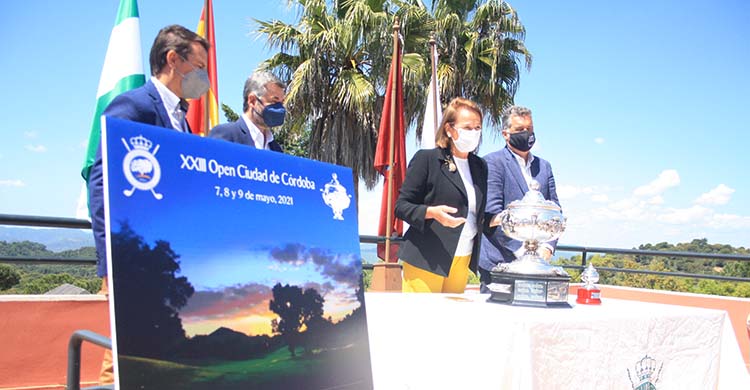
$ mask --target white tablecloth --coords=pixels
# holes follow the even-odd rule
[[[511,306],[485,302],[488,295],[467,293],[462,295],[439,294],[366,293],[366,304],[375,389],[389,390],[408,389],[633,389],[641,383],[637,364],[646,357],[652,368],[650,380],[659,389],[750,389],[750,380],[726,311],[609,299],[605,299],[601,306],[579,305],[571,298],[572,309],[551,309]]]

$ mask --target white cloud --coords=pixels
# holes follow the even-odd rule
[[[729,214],[715,214],[708,222],[708,226],[712,228],[719,229],[726,229],[730,230],[741,229],[750,229],[750,217],[741,216]]]
[[[689,208],[681,209],[669,209],[657,216],[657,221],[669,224],[687,224],[702,223],[712,216],[713,211],[703,206],[696,205]]]
[[[600,220],[605,224],[612,226],[611,223],[613,220],[620,221],[642,221],[648,219],[648,206],[645,201],[634,198],[628,198],[612,202],[605,206],[594,208],[590,208],[585,211]]]
[[[595,190],[591,187],[580,187],[572,185],[560,185],[562,186],[557,186],[556,190],[559,199],[563,200],[575,198],[579,195],[584,194],[592,194]]]
[[[598,137],[594,139],[594,141],[595,143],[600,145],[605,143],[605,139],[601,137]]]
[[[27,131],[23,133],[25,137],[30,139],[34,139],[38,137],[38,133],[35,131]]]
[[[25,146],[26,150],[37,153],[42,153],[47,151],[47,149],[44,145],[38,144],[40,145],[32,145],[30,144]]]
[[[648,184],[639,187],[634,190],[634,196],[642,196],[646,197],[658,195],[671,188],[675,187],[680,184],[680,178],[678,172],[672,169],[668,169],[661,172],[657,178]]]
[[[80,148],[83,149],[87,149],[88,147],[88,140],[86,139],[87,140],[82,140],[79,145]]]
[[[735,190],[723,184],[719,184],[716,188],[713,189],[708,192],[703,194],[694,201],[694,203],[702,205],[722,205],[726,204],[730,201],[731,197]]]
[[[0,180],[0,186],[5,187],[24,187],[26,184],[21,180],[15,179],[11,179],[13,180]]]
[[[659,205],[664,204],[664,200],[662,196],[658,195],[647,200],[647,203],[650,205]]]
[[[609,197],[605,194],[595,194],[590,197],[590,198],[592,202],[601,203],[605,203],[609,201]]]
[[[586,196],[580,196],[564,203],[564,215],[568,218],[566,230],[559,242],[568,245],[584,245],[618,248],[627,248],[646,243],[667,242],[673,243],[686,242],[696,238],[707,238],[709,242],[727,244],[738,246],[747,246],[750,228],[750,216],[744,215],[718,214],[711,206],[694,204],[672,205],[661,196],[616,198],[605,202],[594,202],[594,200],[605,200],[604,195],[595,192]]]

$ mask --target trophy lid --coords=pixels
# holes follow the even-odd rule
[[[599,274],[597,270],[596,270],[591,262],[589,262],[588,265],[582,273],[581,276],[582,281],[587,285],[592,285],[599,281]]]
[[[532,180],[529,184],[529,189],[522,199],[511,202],[507,207],[509,209],[523,209],[532,207],[552,210],[561,212],[561,207],[552,201],[546,200],[540,191],[540,185],[536,180]]]

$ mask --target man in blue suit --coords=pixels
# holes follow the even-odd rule
[[[506,147],[498,151],[490,153],[484,157],[488,167],[488,176],[486,213],[497,214],[504,210],[512,202],[522,198],[528,190],[531,180],[536,180],[540,185],[540,191],[545,199],[559,203],[556,191],[555,182],[550,163],[536,156],[532,155],[530,151],[536,140],[531,111],[527,107],[513,106],[504,111],[502,117],[503,128],[501,133],[506,141]],[[483,234],[478,267],[482,289],[492,281],[490,272],[495,265],[502,262],[510,262],[521,256],[525,251],[521,242],[510,238],[502,232],[502,228],[497,227],[492,234]],[[557,242],[541,244],[538,251],[542,257],[548,260],[554,251]]]
[[[146,84],[117,96],[103,112],[104,116],[115,117],[162,127],[178,131],[191,132],[184,118],[188,105],[186,98],[198,98],[209,89],[208,77],[206,73],[208,42],[197,34],[179,25],[171,25],[160,30],[151,48],[149,59],[152,76]],[[97,274],[102,277],[107,276],[106,259],[102,163],[100,144],[90,175],[88,185],[91,217],[97,255]]]
[[[104,116],[115,117],[190,133],[185,117],[188,107],[187,99],[200,98],[210,87],[206,70],[208,43],[204,38],[179,25],[171,25],[160,30],[151,48],[149,59],[152,77],[144,86],[126,92],[116,97],[103,112]],[[101,294],[108,295],[106,251],[106,235],[104,217],[103,171],[100,145],[90,172],[88,184],[90,210],[97,257],[97,275],[103,278]],[[114,381],[111,350],[106,350],[100,374],[100,384],[110,384]]]
[[[283,124],[286,112],[284,105],[286,86],[273,73],[265,71],[255,71],[246,81],[243,91],[243,113],[237,121],[216,126],[209,132],[209,137],[246,145],[259,149],[270,150],[283,153],[282,147],[274,139],[271,128]]]

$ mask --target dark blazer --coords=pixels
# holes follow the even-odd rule
[[[104,111],[102,115],[120,118],[133,121],[172,129],[171,120],[165,109],[161,98],[153,83],[150,79],[146,84],[138,88],[123,93],[116,97]],[[104,212],[103,179],[101,151],[101,144],[100,144],[91,170],[88,184],[89,198],[89,204],[97,256],[97,275],[102,276],[107,275]]]
[[[463,225],[452,228],[446,227],[433,219],[425,220],[427,206],[445,205],[453,207],[458,210],[454,216],[466,217],[468,213],[468,200],[466,190],[458,170],[451,172],[446,161],[450,155],[449,149],[436,148],[429,150],[419,150],[411,160],[395,208],[395,216],[411,225],[405,235],[405,241],[400,245],[399,258],[413,266],[447,277],[450,270]],[[486,199],[487,179],[487,168],[485,162],[479,157],[470,153],[468,159],[476,197],[478,234],[475,239],[469,268],[476,272],[482,231],[492,217],[484,213]]]
[[[241,118],[236,121],[219,125],[213,128],[209,133],[208,137],[220,139],[235,143],[244,144],[255,148],[255,144],[251,136],[250,131],[244,119]],[[274,140],[269,143],[270,150],[278,152],[283,152],[282,146]]]
[[[489,154],[484,157],[488,168],[488,175],[486,213],[497,214],[502,212],[510,202],[523,198],[529,188],[512,151],[507,146],[500,150]],[[522,243],[505,235],[500,227],[483,234],[479,262],[479,267],[490,272],[497,263],[513,261],[516,257],[513,252],[519,249]],[[545,199],[553,201],[559,205],[551,164],[535,155],[530,168],[532,177],[540,184],[540,191]],[[556,242],[551,242],[554,249]]]

